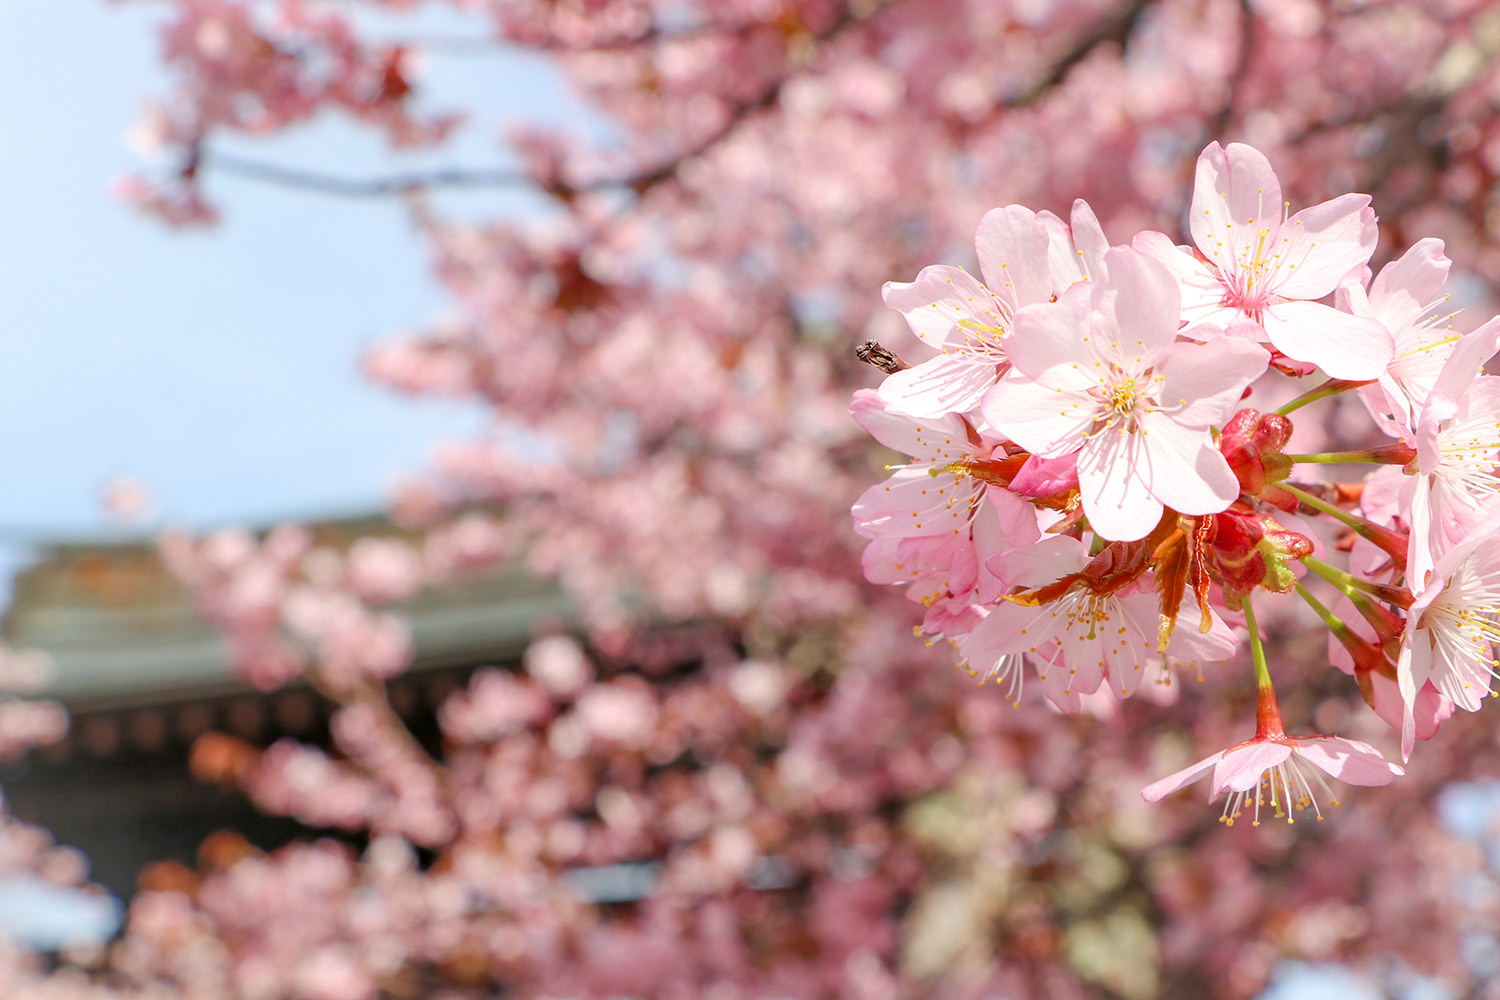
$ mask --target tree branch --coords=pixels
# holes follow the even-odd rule
[[[221,173],[280,186],[347,198],[375,198],[405,195],[418,190],[447,188],[523,186],[537,183],[533,177],[519,170],[446,168],[424,173],[414,173],[367,179],[350,178],[267,163],[215,150],[201,149],[198,155],[198,168],[210,168]]]
[[[248,179],[345,198],[374,198],[398,196],[428,189],[533,186],[564,201],[585,193],[617,189],[631,190],[638,196],[674,177],[684,162],[703,155],[738,129],[748,117],[775,104],[785,86],[798,72],[794,69],[773,80],[756,98],[730,104],[724,123],[687,149],[679,151],[658,164],[627,175],[574,182],[561,179],[541,179],[519,170],[447,168],[424,173],[411,173],[380,178],[356,179],[270,164],[201,147],[193,151],[182,175],[189,178],[205,167]],[[812,37],[815,42],[823,44],[899,0],[888,0],[859,15],[846,5],[832,24]],[[1149,0],[1135,0],[1136,6],[1143,6]]]
[[[1235,64],[1227,77],[1227,89],[1223,103],[1209,123],[1208,134],[1204,142],[1217,140],[1224,132],[1233,116],[1240,89],[1247,72],[1254,46],[1255,16],[1248,0],[1240,0],[1239,35]]]
[[[1037,102],[1048,92],[1063,82],[1072,69],[1084,60],[1101,45],[1112,41],[1124,47],[1146,10],[1155,0],[1131,0],[1111,17],[1101,19],[1092,30],[1081,37],[1057,60],[1045,74],[1019,95],[999,102],[1006,108],[1025,108]]]

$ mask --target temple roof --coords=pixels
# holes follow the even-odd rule
[[[229,669],[228,647],[220,634],[197,618],[186,590],[164,566],[152,540],[57,543],[43,547],[38,560],[16,575],[12,603],[0,621],[0,636],[15,649],[39,649],[50,655],[56,669],[42,694],[62,700],[74,711],[174,702],[248,689]],[[475,573],[456,583],[426,590],[411,601],[389,607],[410,622],[416,655],[414,670],[504,659],[518,655],[539,625],[572,621],[570,604],[555,585],[537,580],[515,564],[504,564]],[[382,517],[365,516],[309,524],[318,543],[344,549],[359,537],[404,535]]]

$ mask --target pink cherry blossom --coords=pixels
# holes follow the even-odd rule
[[[1263,804],[1277,817],[1294,823],[1292,811],[1312,808],[1319,821],[1323,820],[1319,795],[1338,805],[1322,774],[1326,774],[1352,785],[1385,786],[1405,772],[1400,766],[1389,762],[1373,747],[1364,742],[1331,736],[1294,737],[1280,734],[1249,740],[1206,758],[1141,790],[1142,797],[1153,803],[1212,772],[1208,800],[1229,792],[1221,820],[1231,827],[1247,808],[1252,808],[1252,825],[1258,826]]]
[[[1037,455],[1053,459],[1076,452],[1084,510],[1093,528],[1106,538],[1124,540],[1142,538],[1160,519],[1164,505],[1192,515],[1223,511],[1239,495],[1239,487],[1223,456],[1214,448],[1209,428],[1226,419],[1246,386],[1264,372],[1269,356],[1255,344],[1233,337],[1205,345],[1176,342],[1180,297],[1175,279],[1164,267],[1126,247],[1104,254],[1108,277],[1076,288],[1058,302],[1022,309],[1008,344],[1014,370],[984,398],[984,415],[995,427]]]
[[[1491,189],[1500,154],[1493,100],[1500,69],[1483,59],[1490,4],[1240,3],[1236,0],[874,3],[784,0],[437,3],[373,0],[354,15],[326,3],[165,0],[167,87],[148,124],[165,161],[155,181],[126,186],[141,208],[184,225],[237,216],[245,183],[292,184],[361,198],[402,192],[445,302],[441,316],[368,355],[365,374],[404,393],[465,398],[491,416],[494,432],[442,450],[398,506],[423,563],[265,546],[246,533],[173,561],[248,675],[269,687],[320,668],[323,653],[371,661],[352,691],[302,690],[333,701],[379,690],[394,647],[339,627],[347,602],[317,599],[286,620],[297,587],[352,593],[362,603],[490,572],[508,558],[567,590],[578,647],[484,675],[447,698],[443,744],[426,766],[371,712],[339,714],[337,746],[313,755],[270,753],[236,778],[301,815],[410,832],[371,837],[363,854],[323,841],[261,854],[206,845],[199,867],[148,869],[122,939],[76,964],[0,944],[0,993],[19,998],[295,997],[363,991],[472,1000],[502,983],[519,996],[785,998],[1195,996],[1258,997],[1281,957],[1345,964],[1402,991],[1404,969],[1435,971],[1440,991],[1476,996],[1490,986],[1465,958],[1477,929],[1492,927],[1497,883],[1480,846],[1445,822],[1431,804],[1500,769],[1492,731],[1461,716],[1403,782],[1369,797],[1328,837],[1214,837],[1209,817],[1112,793],[1176,741],[1223,746],[1244,722],[1249,671],[1232,664],[1171,688],[1179,707],[1056,696],[1096,717],[1081,725],[1022,710],[937,668],[953,658],[910,637],[913,623],[962,639],[1029,558],[984,541],[1000,517],[974,517],[967,531],[865,538],[849,529],[849,506],[890,461],[844,414],[850,392],[878,381],[848,350],[856,340],[906,335],[874,290],[956,252],[993,205],[1075,206],[1067,230],[1042,211],[1051,294],[1102,280],[1103,229],[1119,237],[1180,221],[1199,135],[1253,137],[1301,205],[1353,188],[1373,193],[1388,254],[1432,232],[1476,290],[1500,277]],[[302,174],[280,141],[312,119],[399,142],[445,140],[456,66],[494,45],[556,71],[603,129],[521,124],[506,135],[515,171],[466,170],[468,143],[433,164],[325,163]],[[1076,452],[1040,457],[979,420],[963,390],[996,383],[1008,361],[989,357],[932,384],[983,446],[1004,448],[1009,489],[1037,525],[1140,577],[1110,594],[1145,606],[1169,577],[1143,568],[1155,545],[1104,546],[1081,512]],[[1399,536],[1413,514],[1345,466],[1297,465],[1296,480],[1345,514],[1356,508]],[[1323,731],[1379,730],[1352,681],[1298,668],[1280,679]],[[1294,412],[1296,451],[1364,446],[1372,425],[1348,393]],[[1162,519],[1162,553],[1204,547],[1207,604],[1224,615],[1221,514]],[[0,870],[71,871],[41,833],[0,815]],[[1268,637],[1308,650],[1296,597],[1256,593]],[[1362,582],[1403,586],[1399,558],[1359,537],[1347,568]],[[448,181],[518,184],[529,210],[497,217]],[[1065,658],[1056,642],[991,667],[1008,684],[1039,668],[1055,682]],[[582,876],[626,871],[643,899],[591,902]],[[1245,404],[1265,413],[1310,387],[1266,377]],[[1346,528],[1320,513],[1318,557],[1339,561]],[[1287,459],[1270,446],[1254,460],[1274,480]],[[1229,337],[1266,334],[1236,309]],[[1001,507],[1008,487],[987,483],[980,510]],[[1104,227],[1081,223],[1081,195]],[[1192,638],[1196,600],[1177,629]]]
[[[1402,732],[1403,756],[1409,758],[1416,735],[1415,714],[1419,692],[1429,683],[1456,706],[1471,712],[1479,710],[1495,676],[1494,644],[1500,640],[1500,547],[1494,543],[1500,528],[1500,511],[1493,511],[1459,543],[1439,557],[1407,613],[1407,625],[1397,663],[1397,678],[1405,710]]]
[[[1426,238],[1412,245],[1401,257],[1384,266],[1366,290],[1362,284],[1353,281],[1339,288],[1339,297],[1346,312],[1379,320],[1393,336],[1395,354],[1375,385],[1361,387],[1358,392],[1380,427],[1395,438],[1409,435],[1441,370],[1459,339],[1450,322],[1456,314],[1448,306],[1452,295],[1443,291],[1452,264],[1440,239]]]
[[[1356,677],[1368,705],[1383,721],[1399,733],[1403,731],[1406,709],[1397,675],[1395,662],[1386,657],[1378,668],[1360,669],[1343,643],[1330,633],[1328,640],[1329,662],[1344,673]],[[1429,740],[1436,736],[1440,726],[1454,714],[1454,703],[1438,691],[1429,679],[1418,690],[1413,704],[1414,736],[1416,740]],[[1376,632],[1346,597],[1333,604],[1333,611],[1359,637],[1371,643],[1377,640]]]
[[[1500,345],[1500,317],[1458,340],[1425,399],[1413,432],[1417,448],[1416,475],[1409,481],[1405,503],[1411,529],[1406,570],[1413,589],[1420,587],[1436,558],[1471,531],[1495,503],[1500,482],[1494,471],[1500,464],[1500,378],[1482,375],[1483,365]]]
[[[983,284],[963,269],[938,264],[924,269],[913,283],[887,282],[883,292],[886,305],[903,313],[915,335],[941,353],[885,380],[880,387],[881,398],[900,411],[923,417],[963,412],[977,406],[1006,363],[1004,343],[1018,308],[1048,299],[1055,285],[1049,268],[1048,229],[1033,212],[1017,204],[993,210],[983,217],[974,240],[984,280]],[[1069,259],[1068,266],[1076,270],[1078,265]]]
[[[1347,194],[1286,217],[1280,182],[1263,153],[1237,142],[1223,148],[1215,141],[1199,156],[1190,214],[1190,230],[1199,255],[1181,252],[1161,233],[1146,233],[1135,237],[1134,246],[1170,267],[1182,284],[1182,315],[1189,335],[1212,336],[1214,327],[1227,327],[1235,317],[1246,317],[1261,325],[1269,342],[1286,357],[1316,365],[1336,379],[1377,379],[1395,354],[1391,333],[1378,321],[1341,312],[1317,301],[1332,293],[1350,273],[1367,262],[1376,244],[1377,225],[1368,195]]]
[[[860,390],[849,407],[851,415],[883,445],[913,458],[909,464],[896,468],[890,479],[867,490],[853,506],[856,531],[870,538],[951,535],[965,537],[965,530],[985,509],[997,511],[1004,534],[1019,545],[1037,536],[1036,514],[1022,499],[1006,490],[997,490],[992,499],[988,483],[977,474],[977,464],[988,462],[1001,442],[977,443],[970,438],[970,426],[953,413],[932,419],[910,417],[890,410],[875,392]]]
[[[1020,685],[1010,672],[1018,665],[1011,657],[1030,654],[1038,664],[1038,675],[1050,699],[1059,707],[1076,706],[1076,696],[1094,693],[1106,678],[1115,697],[1126,698],[1136,691],[1149,665],[1157,661],[1158,599],[1154,591],[1136,586],[1113,593],[1097,593],[1081,583],[1041,606],[1025,606],[1003,600],[993,605],[968,634],[957,641],[960,653],[974,670]],[[1042,586],[1083,570],[1089,560],[1081,542],[1066,536],[1056,536],[994,558],[996,572],[1004,572],[1007,583],[1029,589]],[[1181,610],[1182,626],[1174,631],[1168,653],[1179,658],[1226,659],[1237,647],[1232,633],[1215,616],[1207,632],[1200,631],[1196,607],[1186,603]]]

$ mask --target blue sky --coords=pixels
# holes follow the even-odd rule
[[[434,441],[473,433],[485,426],[478,408],[456,403],[407,400],[365,382],[356,368],[362,347],[440,315],[445,305],[403,209],[395,202],[343,201],[216,176],[208,182],[226,217],[220,227],[204,232],[172,231],[115,202],[107,192],[111,179],[141,166],[124,137],[148,97],[165,93],[169,84],[157,56],[158,5],[87,0],[0,0],[0,114],[10,138],[0,164],[0,437],[10,487],[0,492],[0,534],[94,534],[104,527],[99,501],[101,486],[116,475],[138,478],[153,492],[166,519],[199,527],[374,508],[398,474],[418,470]],[[431,56],[425,81],[435,108],[448,92],[466,106],[479,94],[481,119],[467,127],[456,149],[440,158],[394,158],[378,142],[334,121],[319,122],[283,139],[225,145],[244,155],[360,176],[436,162],[486,166],[504,162],[496,137],[505,121],[521,117],[579,121],[583,113],[546,65],[512,54]],[[447,194],[444,209],[484,215],[535,211],[535,203],[512,191]],[[418,27],[425,34],[475,35],[477,23],[451,16],[423,16]]]

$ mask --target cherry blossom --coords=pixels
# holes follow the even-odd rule
[[[1222,147],[1214,141],[1199,155],[1189,223],[1198,257],[1180,251],[1163,234],[1149,233],[1136,237],[1135,246],[1170,267],[1181,282],[1184,319],[1192,336],[1208,337],[1241,316],[1260,324],[1271,344],[1286,357],[1316,365],[1335,378],[1370,379],[1378,377],[1394,356],[1393,336],[1379,321],[1338,311],[1317,301],[1333,293],[1346,277],[1367,262],[1376,244],[1377,225],[1368,195],[1346,194],[1286,217],[1280,182],[1263,153],[1239,142]]]
[[[1412,527],[1407,569],[1414,588],[1422,584],[1436,557],[1476,527],[1495,500],[1500,481],[1494,474],[1500,460],[1500,378],[1482,375],[1484,362],[1500,347],[1500,318],[1461,338],[1434,381],[1412,433],[1417,447],[1416,474],[1410,481],[1409,520]]]
[[[1231,827],[1247,808],[1251,809],[1252,825],[1259,826],[1262,805],[1276,817],[1294,823],[1293,811],[1311,808],[1319,821],[1323,819],[1320,796],[1339,806],[1322,774],[1356,786],[1385,786],[1404,773],[1403,768],[1387,761],[1374,747],[1359,741],[1329,736],[1292,737],[1283,733],[1252,739],[1210,756],[1141,790],[1146,801],[1158,801],[1211,773],[1209,801],[1228,793],[1221,820]]]
[[[1128,540],[1144,537],[1160,519],[1164,505],[1192,514],[1210,514],[1227,508],[1240,492],[1231,470],[1214,446],[1208,428],[1225,419],[1247,385],[1264,372],[1269,356],[1254,344],[1231,338],[1210,346],[1176,342],[1181,297],[1174,276],[1150,259],[1123,248],[1104,254],[1107,278],[1083,286],[1060,301],[1021,311],[1008,345],[1015,371],[985,397],[984,413],[994,426],[1039,456],[1054,458],[1077,452],[1080,488],[1089,522],[1106,538]]]
[[[1428,237],[1412,245],[1401,257],[1384,266],[1366,289],[1357,281],[1342,285],[1338,293],[1346,312],[1379,320],[1394,336],[1394,355],[1375,385],[1360,388],[1359,395],[1383,430],[1395,437],[1407,436],[1416,425],[1426,399],[1459,338],[1451,326],[1456,314],[1448,307],[1452,296],[1443,290],[1452,265],[1441,240]]]
[[[903,313],[916,336],[942,353],[886,379],[880,387],[881,398],[897,409],[916,416],[933,416],[975,408],[1006,365],[1005,339],[1019,308],[1047,300],[1055,287],[1049,260],[1049,228],[1035,213],[1017,204],[986,213],[974,238],[984,284],[962,269],[937,264],[924,269],[913,283],[888,282],[882,291],[886,305]],[[1076,272],[1078,265],[1069,259],[1065,265]]]
[[[897,469],[886,482],[868,490],[855,505],[856,528],[870,538],[961,534],[986,506],[994,478],[1004,474],[999,461],[1007,457],[999,440],[973,442],[968,424],[951,414],[930,421],[891,412],[874,392],[857,392],[850,413],[885,446],[912,457],[912,462]],[[995,494],[1004,533],[1019,545],[1038,536],[1035,512],[1006,490]]]
[[[124,935],[105,951],[46,958],[0,947],[0,994],[21,997],[484,995],[718,997],[1052,996],[1260,996],[1281,958],[1342,963],[1399,993],[1413,968],[1456,997],[1495,988],[1470,957],[1495,926],[1496,881],[1482,849],[1433,806],[1500,769],[1490,727],[1459,715],[1399,783],[1349,801],[1346,819],[1318,837],[1226,835],[1196,803],[1139,800],[1150,764],[1181,745],[1226,746],[1254,707],[1239,661],[1201,671],[1152,665],[1143,698],[1081,697],[1079,718],[1010,707],[949,669],[953,648],[912,638],[918,622],[958,639],[984,618],[1017,571],[977,518],[967,532],[867,538],[849,528],[849,506],[895,460],[845,415],[850,393],[930,351],[875,295],[881,284],[965,253],[976,222],[998,205],[1024,204],[1046,228],[1050,294],[1095,270],[1076,209],[1066,251],[1051,216],[1083,197],[1114,238],[1177,226],[1191,197],[1183,181],[1207,136],[1254,143],[1297,205],[1366,190],[1380,214],[1381,260],[1438,235],[1469,310],[1482,316],[1499,269],[1492,196],[1499,140],[1489,6],[1061,0],[1053,4],[791,2],[361,5],[169,0],[152,5],[163,24],[165,86],[138,132],[159,155],[119,192],[168,223],[238,225],[245,182],[405,207],[445,302],[439,318],[388,338],[365,357],[364,374],[399,393],[467,399],[492,417],[489,432],[440,448],[396,497],[411,553],[334,551],[307,533],[167,541],[166,551],[247,676],[267,688],[305,676],[331,705],[379,694],[399,645],[355,639],[413,585],[444,587],[508,560],[565,588],[577,608],[575,650],[553,644],[470,682],[447,700],[439,758],[424,766],[396,728],[355,712],[320,758],[234,746],[220,775],[271,807],[339,806],[351,827],[418,817],[424,854],[398,833],[259,850],[231,836],[205,844],[199,864],[148,868]],[[1076,453],[1046,458],[1005,440],[1009,493],[1086,552],[1102,586],[1180,614],[1172,644],[1198,628],[1200,602],[1240,630],[1232,584],[1244,584],[1280,657],[1303,651],[1313,618],[1284,587],[1409,599],[1410,498],[1359,476],[1358,461],[1405,480],[1404,444],[1368,449],[1370,422],[1351,392],[1267,376],[1249,387],[1232,509],[1205,516],[1169,509],[1139,542],[1102,540],[1082,515]],[[454,65],[515,50],[560,75],[594,117],[582,130],[521,123],[486,157],[483,104],[453,93]],[[1280,683],[1316,729],[1379,742],[1384,728],[1354,680],[1288,661]],[[350,162],[300,169],[283,141],[313,121],[389,143],[432,142],[452,154],[437,164]],[[77,882],[81,868],[39,831],[4,818],[0,866]],[[520,187],[529,212],[506,216],[467,192],[494,184]],[[325,649],[358,666],[346,691],[316,686]],[[991,448],[1007,437],[970,406],[956,414]],[[884,341],[891,368],[860,366],[850,347]],[[586,892],[613,877],[645,895],[613,902]],[[1049,661],[998,660],[1002,688]],[[1307,524],[1272,532],[1261,519],[1299,504]],[[292,622],[286,601],[300,586],[353,599],[305,601]],[[472,110],[480,128],[454,145],[456,115]],[[1265,337],[1238,309],[1227,337]],[[1005,361],[963,375],[993,385]],[[862,567],[904,585],[870,586]],[[1280,352],[1278,371],[1311,369]]]
[[[1116,698],[1134,694],[1149,666],[1157,660],[1158,615],[1156,594],[1148,587],[1131,587],[1115,592],[1098,592],[1081,582],[1036,607],[1001,600],[989,608],[987,615],[958,643],[961,655],[977,670],[1006,679],[1016,667],[1010,657],[1028,653],[1040,663],[1038,674],[1050,699],[1059,707],[1077,709],[1077,695],[1092,694],[1106,678]],[[1055,536],[1024,549],[995,557],[1011,584],[1027,588],[1040,587],[1083,571],[1089,560],[1080,541],[1066,536]],[[1182,658],[1223,659],[1232,654],[1237,644],[1222,622],[1215,618],[1204,635],[1194,622],[1173,633],[1173,642],[1166,652]]]
[[[1471,712],[1479,710],[1495,675],[1494,644],[1500,637],[1500,549],[1493,544],[1500,522],[1492,513],[1471,531],[1465,539],[1438,558],[1425,585],[1418,592],[1407,613],[1408,625],[1397,664],[1397,676],[1406,712],[1402,730],[1403,755],[1409,757],[1416,734],[1415,713],[1419,690],[1428,683],[1456,706]]]

